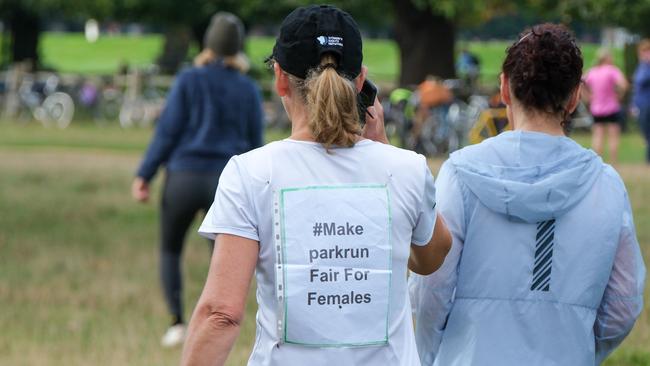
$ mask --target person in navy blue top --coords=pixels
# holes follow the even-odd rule
[[[227,13],[218,13],[212,19],[204,40],[205,49],[198,57],[200,65],[183,71],[178,75],[168,97],[165,109],[159,119],[154,136],[136,174],[132,187],[132,195],[137,201],[146,202],[150,196],[149,185],[161,166],[165,166],[166,171],[161,204],[161,267],[160,274],[166,299],[172,318],[172,324],[161,340],[162,346],[173,346],[182,343],[185,335],[182,300],[181,253],[188,228],[199,211],[207,212],[213,200],[221,172],[231,157],[261,146],[263,142],[263,122],[260,93],[255,83],[243,73],[248,66],[242,53],[244,30],[241,21],[234,15]]]
[[[633,102],[639,113],[639,124],[646,140],[647,149],[646,152],[646,163],[650,164],[650,39],[646,39],[641,41],[638,48],[639,64],[634,75],[633,84]]]

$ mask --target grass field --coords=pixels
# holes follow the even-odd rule
[[[44,63],[62,72],[96,74],[112,74],[123,60],[133,66],[146,66],[153,62],[161,50],[162,38],[158,35],[118,36],[102,36],[97,43],[91,44],[86,42],[82,34],[56,33],[46,33],[42,39],[41,47]],[[395,81],[399,66],[399,51],[394,41],[369,39],[364,41],[364,63],[368,66],[371,78],[384,83],[391,83]],[[495,84],[509,42],[494,42],[471,42],[463,44],[478,55],[481,61],[483,83]],[[247,52],[252,62],[256,67],[263,68],[263,61],[271,52],[275,40],[270,37],[251,37],[247,44]],[[583,47],[586,68],[592,66],[597,45],[586,43]],[[623,62],[621,50],[614,50],[615,62],[622,67]]]
[[[157,35],[111,36],[102,37],[95,44],[87,43],[82,34],[60,33],[46,33],[43,37],[41,43],[41,49],[43,56],[43,64],[65,73],[100,74],[110,74],[116,71],[121,62],[125,62],[134,67],[140,67],[150,65],[159,54],[162,46],[162,37]],[[382,40],[369,40],[364,43],[365,61],[368,65],[373,78],[382,81],[393,81],[397,72],[398,62],[398,50],[393,42]],[[252,63],[259,68],[264,68],[263,60],[271,54],[274,39],[270,37],[252,37],[247,41],[246,50]]]
[[[124,130],[114,127],[99,128],[91,124],[77,124],[66,130],[45,129],[33,123],[23,126],[0,122],[0,307],[0,365],[177,365],[180,349],[164,350],[157,343],[168,321],[158,281],[158,252],[157,201],[144,205],[133,203],[129,193],[131,178],[150,137],[151,130]],[[622,142],[626,149],[619,169],[627,184],[634,209],[639,239],[647,259],[650,252],[650,170],[641,164],[643,142],[637,135],[627,135]],[[650,294],[647,288],[645,311],[631,335],[606,364],[610,366],[650,365]],[[201,290],[207,271],[209,252],[207,244],[192,231],[185,251],[184,266],[186,290],[184,297],[188,316]],[[251,295],[242,332],[228,365],[244,365],[254,338],[255,299]],[[282,138],[282,133],[268,133],[268,139]],[[435,174],[440,163],[438,159],[431,164]],[[576,138],[585,144],[589,137],[581,135]]]

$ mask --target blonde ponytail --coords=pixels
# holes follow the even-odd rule
[[[304,83],[305,94],[308,113],[308,124],[315,140],[328,148],[334,145],[344,147],[353,147],[361,131],[357,106],[357,93],[354,83],[350,80],[338,74],[336,70],[336,59],[330,54],[325,54],[321,60],[320,66],[311,71]]]
[[[236,70],[243,74],[247,73],[250,68],[250,64],[247,57],[243,53],[239,53],[233,56],[227,56],[222,58],[224,65],[231,68]],[[217,61],[220,58],[210,49],[206,48],[196,56],[193,61],[194,65],[198,67],[204,66],[210,63]]]
[[[247,57],[242,53],[233,56],[223,57],[224,65],[225,65],[234,69],[238,71],[243,74],[247,73],[250,68],[250,63]]]
[[[212,50],[206,48],[206,49],[202,50],[194,59],[193,62],[194,66],[201,67],[213,62],[216,60],[216,56]]]

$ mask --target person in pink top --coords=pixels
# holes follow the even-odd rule
[[[621,104],[619,100],[628,88],[628,83],[623,74],[613,63],[612,57],[608,49],[599,49],[597,59],[597,65],[589,70],[584,80],[586,88],[585,92],[590,104],[590,111],[594,118],[594,124],[592,128],[592,148],[600,155],[602,155],[604,138],[606,131],[608,136],[610,160],[614,165],[617,161],[622,119],[623,118]]]

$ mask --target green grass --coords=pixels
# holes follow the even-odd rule
[[[125,62],[134,67],[146,66],[152,63],[160,53],[162,45],[162,37],[158,35],[116,36],[103,36],[94,44],[88,43],[82,34],[58,33],[46,33],[41,40],[41,48],[44,64],[65,73],[100,74],[109,74],[115,72],[121,62]],[[371,77],[381,80],[393,80],[396,74],[398,59],[398,52],[394,43],[381,40],[367,40],[364,44],[365,61],[371,71]],[[275,40],[271,37],[251,37],[246,44],[246,51],[252,63],[259,68],[264,68],[263,60],[271,54]]]
[[[622,136],[619,148],[619,159],[622,163],[631,164],[642,164],[645,160],[644,150],[645,146],[645,142],[642,136],[637,131],[631,131],[623,135]],[[586,147],[591,147],[591,134],[583,131],[578,131],[571,136],[582,145]],[[604,156],[607,161],[608,155],[606,150]]]
[[[477,54],[481,62],[481,82],[486,85],[498,85],[498,77],[501,71],[501,66],[506,55],[505,51],[511,44],[510,42],[498,41],[492,41],[488,42],[460,42],[457,46],[457,50],[466,45],[470,51]],[[597,44],[580,44],[583,53],[584,63],[584,71],[586,72],[590,67],[594,66],[596,53],[599,47]],[[623,52],[619,49],[613,49],[612,53],[615,63],[619,68],[623,69],[624,64],[623,59]]]
[[[145,66],[155,61],[160,52],[163,38],[159,35],[119,36],[103,36],[94,44],[87,43],[82,34],[56,33],[47,33],[42,37],[41,46],[44,63],[66,73],[101,74],[110,74],[115,72],[119,64],[124,61],[133,66]],[[364,41],[364,62],[368,67],[371,78],[382,83],[395,83],[399,70],[399,49],[393,41],[368,39]],[[480,57],[482,69],[482,83],[495,86],[506,49],[511,43],[500,41],[491,42],[460,42],[457,48],[467,46]],[[258,68],[264,68],[263,61],[271,53],[275,38],[269,37],[251,37],[247,42],[246,49],[252,63]],[[592,66],[597,45],[591,44],[582,45],[585,61],[585,69]],[[621,50],[614,50],[615,63],[622,68],[623,62]]]
[[[153,63],[162,50],[162,37],[158,35],[103,36],[95,43],[88,43],[81,33],[46,33],[41,37],[40,48],[44,64],[64,73],[99,74],[114,74],[122,62],[126,62],[132,67],[140,67],[149,65]]]
[[[168,321],[158,282],[158,201],[141,206],[130,199],[129,189],[133,173],[151,135],[148,129],[122,130],[115,126],[98,127],[91,124],[74,123],[68,130],[46,129],[34,123],[23,125],[0,123],[0,327],[0,365],[177,365],[180,357],[180,349],[164,350],[157,343]],[[647,259],[650,254],[650,170],[639,164],[643,143],[637,136],[627,135],[622,142],[629,147],[620,167],[632,200],[639,240]],[[184,266],[186,290],[184,297],[188,317],[206,277],[210,253],[207,244],[195,234],[195,225],[185,249]],[[608,366],[650,365],[650,291],[646,288],[646,308],[631,335],[607,363]],[[241,335],[228,363],[233,366],[245,364],[254,339],[255,296],[249,296],[247,314]],[[283,133],[267,133],[268,140],[284,137]],[[587,142],[588,136],[579,134],[578,141]],[[154,186],[154,196],[158,197],[159,181]],[[434,172],[441,163],[432,161]]]

